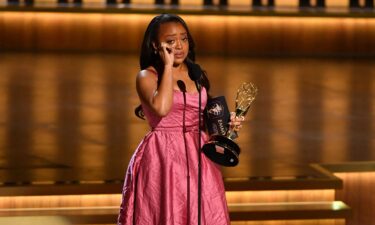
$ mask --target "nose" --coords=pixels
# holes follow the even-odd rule
[[[181,39],[180,41],[179,38],[176,42],[176,44],[175,48],[177,49],[181,49],[182,47]]]

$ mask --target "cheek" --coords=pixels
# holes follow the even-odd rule
[[[184,46],[185,50],[189,50],[189,43],[185,43]]]

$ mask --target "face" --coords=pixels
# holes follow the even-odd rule
[[[189,43],[187,31],[185,29],[180,23],[176,22],[170,22],[162,24],[161,25],[159,29],[159,43],[166,42],[169,48],[174,48],[174,64],[177,65],[181,64],[184,61],[188,54],[189,48]]]

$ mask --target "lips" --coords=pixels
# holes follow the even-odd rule
[[[181,58],[184,57],[184,53],[182,52],[178,52],[180,53],[176,53],[173,55],[177,58]]]

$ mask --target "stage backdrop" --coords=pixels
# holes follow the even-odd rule
[[[375,18],[347,17],[268,16],[202,15],[181,15],[187,22],[195,39],[199,54],[252,55],[375,55]],[[33,50],[93,51],[138,52],[144,31],[149,21],[153,18],[154,14],[89,13],[68,12],[0,12],[0,50]]]

